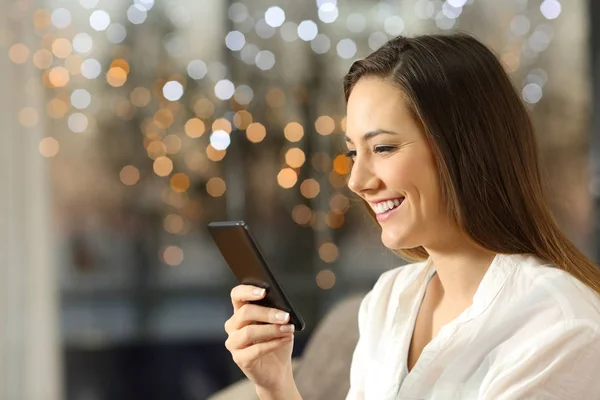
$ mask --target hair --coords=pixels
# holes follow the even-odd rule
[[[415,119],[420,122],[435,159],[442,198],[447,205],[447,212],[452,221],[473,241],[487,250],[505,254],[535,254],[567,272],[600,294],[600,269],[575,246],[559,228],[545,199],[538,158],[538,149],[533,126],[529,115],[504,68],[490,49],[470,35],[459,33],[448,35],[424,35],[413,37],[397,36],[365,58],[354,62],[344,79],[344,91],[346,103],[357,80],[365,77],[381,79],[398,87]],[[415,261],[427,259],[429,253],[422,247],[394,251],[405,259]]]

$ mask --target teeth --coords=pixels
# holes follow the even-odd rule
[[[390,200],[378,203],[373,206],[374,209],[377,214],[380,214],[399,206],[402,202],[398,199],[393,199],[395,200]]]

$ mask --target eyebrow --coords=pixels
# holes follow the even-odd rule
[[[372,138],[376,136],[384,134],[393,135],[398,135],[396,132],[388,130],[382,129],[375,129],[377,130],[370,131],[364,134],[362,138],[362,142],[367,141]],[[348,142],[352,143],[352,140],[347,136],[345,136],[345,141]]]

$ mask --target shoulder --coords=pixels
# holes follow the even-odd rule
[[[571,274],[540,258],[530,255],[513,256],[516,263],[516,271],[510,284],[522,301],[541,305],[541,309],[550,308],[556,311],[557,322],[582,321],[587,321],[600,327],[600,294],[595,291],[577,279]]]

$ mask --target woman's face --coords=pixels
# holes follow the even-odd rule
[[[377,219],[382,229],[382,241],[385,246],[395,250],[412,248],[420,246],[430,247],[436,239],[440,239],[448,222],[442,202],[434,158],[420,124],[411,114],[406,105],[401,90],[389,83],[376,78],[361,78],[355,85],[349,97],[347,108],[347,133],[346,137],[349,153],[354,160],[348,184],[350,189],[365,200],[377,215]]]

